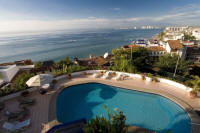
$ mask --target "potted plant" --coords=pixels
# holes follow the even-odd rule
[[[140,75],[142,76],[142,80],[146,80],[146,75],[144,74]]]
[[[193,87],[192,91],[190,91],[190,95],[192,99],[193,98],[197,97],[197,96],[200,91],[200,77],[196,76],[192,76],[193,80],[190,81],[190,83],[191,83]]]
[[[81,73],[85,76],[87,75],[87,72],[86,73],[85,71]]]
[[[71,73],[68,73],[67,76],[68,79],[71,79]]]
[[[151,79],[152,83],[153,81],[158,82],[160,82],[158,78],[156,77],[152,77],[152,81]]]
[[[197,92],[195,90],[191,90],[193,91],[190,91],[190,97],[192,98],[196,98],[197,96]]]

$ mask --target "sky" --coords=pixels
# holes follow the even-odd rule
[[[90,29],[113,28],[125,28],[137,26],[148,25],[156,25],[160,26],[175,25],[200,25],[200,0],[0,0],[0,32],[31,31],[49,31],[54,30],[77,29]]]

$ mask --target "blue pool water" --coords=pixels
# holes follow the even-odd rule
[[[191,123],[190,119],[184,110],[180,106],[168,99],[161,96],[147,93],[130,90],[120,88],[106,85],[97,83],[90,83],[86,84],[82,84],[69,87],[65,89],[58,95],[57,104],[57,120],[64,123],[84,118],[88,120],[97,116],[101,115],[108,116],[103,106],[106,105],[109,107],[109,110],[114,110],[112,109],[117,108],[125,114],[127,118],[126,123],[130,125],[137,126],[149,129],[155,131],[159,133],[166,133],[167,129],[171,129],[173,133],[190,133],[191,127],[190,123]]]

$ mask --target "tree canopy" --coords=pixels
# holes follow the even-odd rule
[[[107,107],[105,105],[106,112],[107,110],[108,118],[110,119],[107,119],[103,116],[96,116],[96,118],[95,119],[91,119],[88,124],[85,125],[83,129],[84,131],[84,133],[127,133],[127,128],[126,128],[127,126],[125,122],[126,121],[126,117],[123,113],[123,112],[116,109],[112,112],[114,113],[110,113]]]
[[[161,71],[169,72],[174,73],[176,66],[178,58],[178,55],[173,54],[175,55],[171,56],[170,54],[165,54],[164,56],[160,56],[158,62],[155,63],[155,66],[159,68],[160,68]],[[186,61],[182,59],[180,59],[178,63],[177,72],[177,74],[181,75],[186,76],[189,74],[189,62]]]
[[[135,48],[131,51],[132,50],[117,49],[113,49],[112,54],[114,55],[113,59],[114,63],[114,66],[112,68],[113,70],[129,72],[133,72],[142,71],[147,68],[150,64],[150,59],[149,54],[146,48],[142,47],[137,47],[139,48]]]
[[[184,40],[192,40],[190,41],[197,39],[195,37],[189,34],[184,34]]]

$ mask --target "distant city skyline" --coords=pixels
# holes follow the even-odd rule
[[[50,0],[14,0],[10,1],[6,0],[0,0],[0,32],[30,31],[49,31],[54,30],[77,29],[90,29],[113,28],[120,28],[135,27],[146,25],[161,26],[184,25],[195,26],[200,24],[200,0],[113,0]]]

